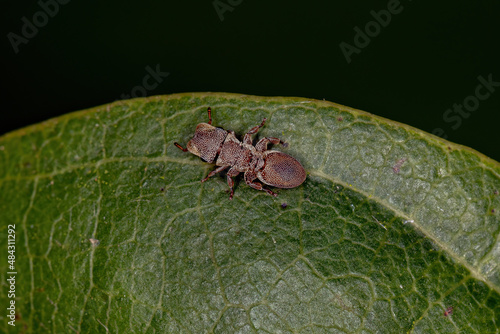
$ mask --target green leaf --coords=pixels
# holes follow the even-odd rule
[[[499,240],[500,164],[468,148],[453,144],[413,128],[329,102],[296,98],[268,98],[229,94],[196,93],[121,101],[54,119],[0,137],[0,274],[2,278],[0,332],[32,333],[349,333],[498,333],[500,320],[500,244]],[[207,121],[206,107],[212,107],[214,125],[233,130],[239,135],[268,118],[257,137],[274,136],[289,142],[288,148],[276,147],[300,160],[309,174],[305,182],[295,189],[278,189],[277,199],[247,186],[240,177],[236,179],[235,198],[230,202],[225,177],[218,175],[203,183],[199,183],[214,167],[174,147],[174,140],[186,145],[198,123]],[[15,298],[8,297],[7,225],[15,225]],[[16,327],[9,326],[6,307],[15,300]]]

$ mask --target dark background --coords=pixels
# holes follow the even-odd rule
[[[36,1],[2,1],[2,98],[3,106],[0,116],[0,134],[66,113],[111,102],[131,93],[136,86],[142,86],[147,66],[171,73],[156,88],[148,91],[147,95],[202,91],[229,92],[269,96],[295,96],[328,100],[363,110],[431,132],[440,127],[450,140],[473,148],[500,161],[499,138],[500,86],[456,129],[451,128],[456,122],[447,122],[442,118],[445,111],[474,93],[480,75],[486,78],[491,74],[494,81],[500,82],[500,2],[496,0],[486,1],[420,1],[400,0],[400,13],[391,15],[391,22],[370,40],[369,44],[347,62],[339,46],[342,41],[354,46],[355,26],[364,30],[367,23],[375,20],[370,12],[386,9],[391,1],[353,1],[333,2],[221,0],[217,1],[93,1],[61,0],[57,13],[43,22],[42,5]],[[9,32],[23,37],[23,17],[33,23],[35,17],[42,20],[37,33],[18,46],[17,54],[9,39]],[[136,96],[143,93],[135,89]],[[41,3],[55,3],[45,0]]]

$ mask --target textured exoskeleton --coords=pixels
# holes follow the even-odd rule
[[[201,182],[205,182],[209,178],[230,167],[227,173],[227,182],[230,188],[230,200],[234,195],[233,187],[234,183],[232,178],[243,171],[246,184],[255,189],[266,191],[269,195],[277,196],[277,194],[266,188],[254,179],[258,179],[264,184],[280,188],[294,188],[303,183],[306,177],[306,172],[300,163],[294,158],[282,152],[267,149],[268,143],[287,145],[276,137],[264,137],[253,147],[251,136],[256,133],[264,124],[267,118],[264,118],[261,124],[250,129],[241,142],[236,138],[234,131],[228,131],[221,128],[212,126],[211,109],[208,108],[209,123],[201,123],[197,125],[194,137],[187,143],[187,148],[183,148],[179,143],[173,143],[184,152],[188,151],[198,156],[205,162],[214,163],[219,167],[209,173]]]

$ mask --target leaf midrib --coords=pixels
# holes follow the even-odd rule
[[[450,256],[450,257],[469,271],[471,276],[484,282],[493,290],[500,293],[500,287],[495,285],[461,257],[444,244],[438,239],[427,229],[417,222],[416,220],[392,205],[385,200],[377,196],[371,195],[363,190],[352,187],[352,185],[327,174],[320,170],[309,170],[309,174],[325,179],[333,183],[339,184],[346,188],[348,188],[377,203],[391,210],[396,215],[407,220],[413,220],[412,226],[414,226],[415,230],[419,232],[427,238]]]

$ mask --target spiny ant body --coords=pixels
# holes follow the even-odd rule
[[[254,147],[252,143],[252,135],[257,133],[266,121],[265,117],[261,124],[252,128],[245,135],[242,142],[236,138],[234,131],[228,131],[221,128],[212,126],[211,108],[208,108],[209,123],[201,123],[197,125],[194,136],[188,143],[186,149],[176,142],[176,146],[185,152],[189,151],[198,156],[204,161],[219,166],[200,182],[204,182],[214,175],[228,168],[227,177],[227,182],[230,188],[230,200],[234,194],[233,187],[234,183],[232,178],[243,171],[246,184],[255,189],[264,191],[273,196],[277,196],[277,194],[268,189],[264,188],[260,182],[254,181],[258,179],[264,184],[280,188],[294,188],[303,183],[306,177],[306,172],[300,163],[294,158],[282,152],[267,149],[268,143],[287,145],[281,140],[274,137],[267,137],[260,139]]]

